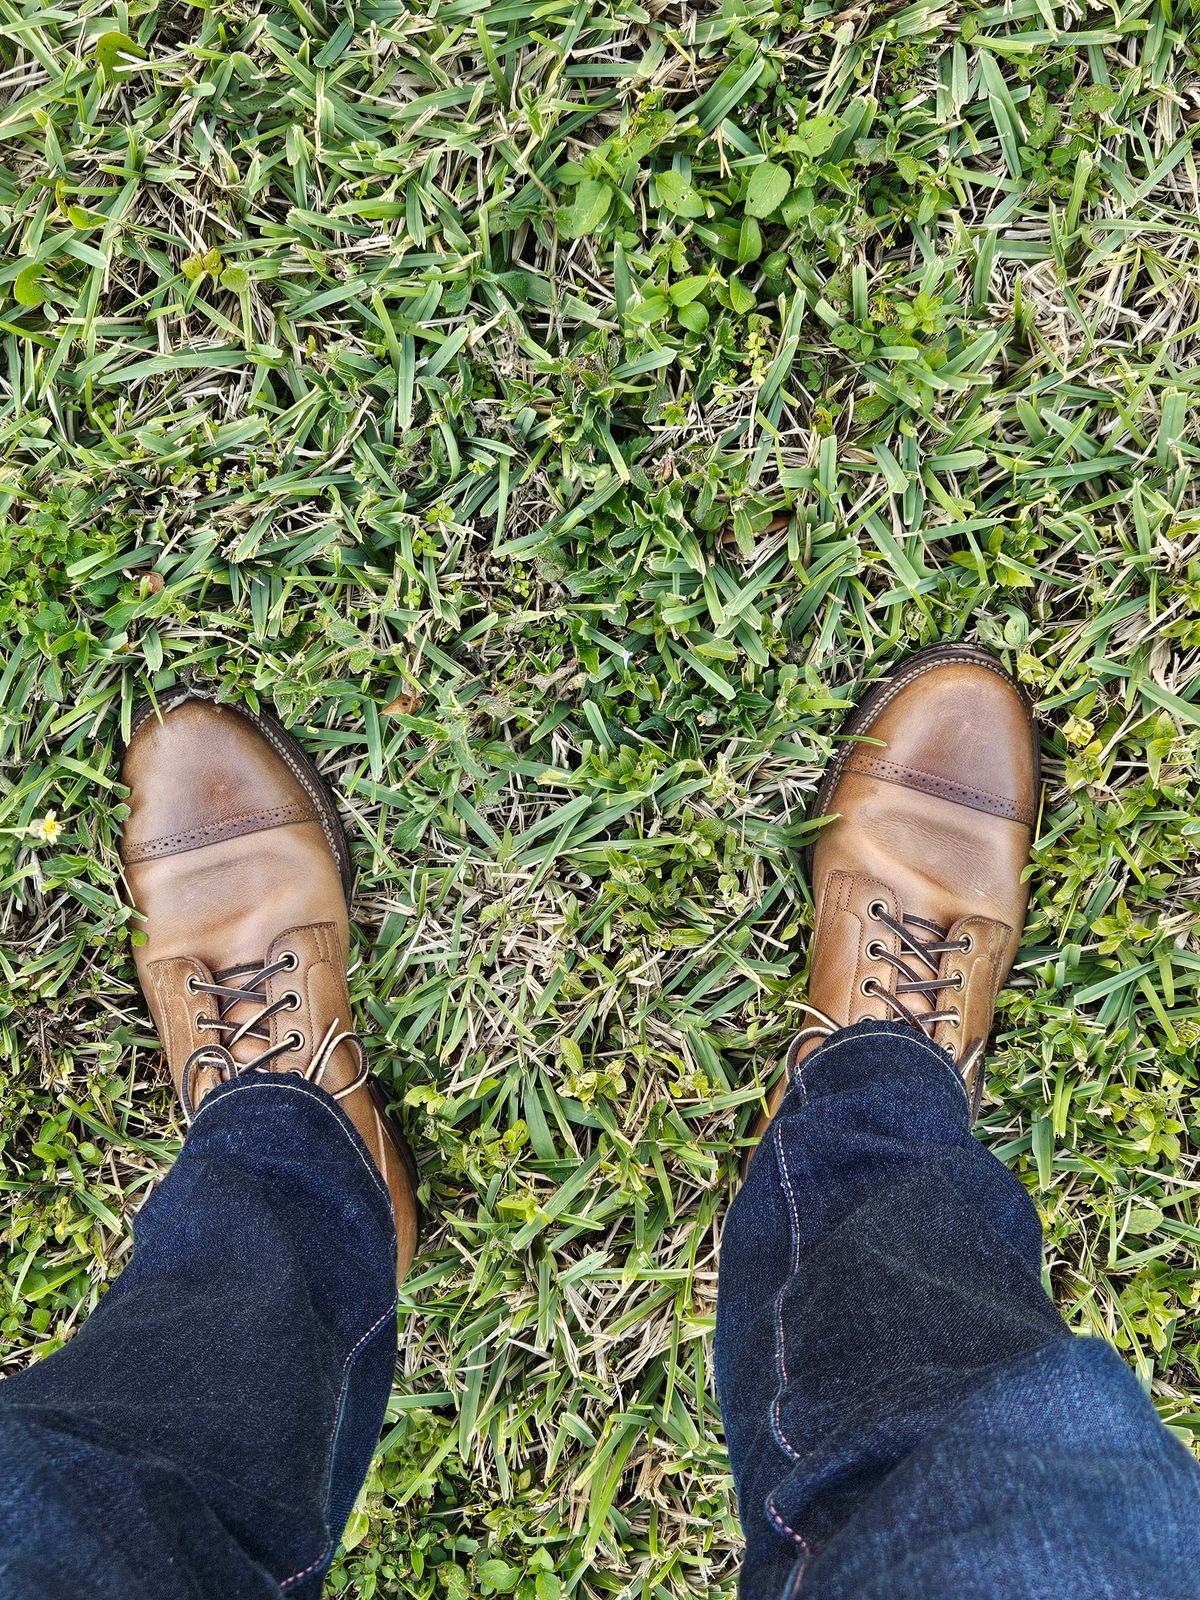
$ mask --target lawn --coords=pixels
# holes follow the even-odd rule
[[[142,695],[192,676],[247,704],[273,701],[338,787],[358,866],[356,999],[374,1063],[420,1145],[431,1226],[405,1301],[403,1352],[381,1452],[328,1587],[344,1597],[675,1596],[731,1591],[739,1538],[709,1363],[720,1219],[735,1188],[740,1140],[801,1014],[811,910],[800,862],[808,804],[856,686],[922,643],[966,637],[999,653],[1038,701],[1047,780],[1026,946],[1001,1007],[981,1132],[1043,1208],[1053,1291],[1072,1326],[1114,1340],[1183,1438],[1200,1440],[1197,745],[1200,734],[1200,411],[1200,56],[1191,2],[920,4],[644,0],[366,0],[0,4],[0,579],[0,865],[5,893],[0,1010],[0,1184],[10,1216],[0,1327],[8,1367],[65,1340],[128,1259],[128,1221],[177,1149],[182,1127],[134,976],[115,851],[119,742]]]

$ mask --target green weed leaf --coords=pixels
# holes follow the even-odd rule
[[[558,229],[566,238],[579,238],[588,236],[596,232],[607,215],[612,204],[613,192],[609,184],[601,180],[589,178],[580,183],[571,204],[558,210]]]
[[[97,66],[104,83],[110,83],[127,76],[133,71],[135,60],[145,59],[145,51],[132,37],[122,32],[113,30],[102,34],[96,42],[94,53]]]
[[[772,161],[763,161],[752,170],[745,198],[745,209],[751,218],[766,218],[776,211],[786,198],[791,186],[791,177],[784,168]]]
[[[707,209],[704,201],[692,183],[673,170],[667,170],[657,175],[655,180],[659,199],[672,213],[685,218],[697,218],[705,215]]]
[[[31,308],[39,306],[44,303],[46,297],[41,287],[41,277],[43,270],[43,263],[31,262],[24,266],[18,274],[13,285],[13,295],[18,304]]]

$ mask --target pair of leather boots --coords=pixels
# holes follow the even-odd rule
[[[188,1119],[216,1085],[250,1069],[299,1074],[330,1091],[359,1132],[389,1187],[398,1226],[398,1277],[407,1269],[416,1241],[415,1167],[372,1079],[352,1021],[347,982],[351,865],[337,810],[305,753],[274,720],[182,688],[140,711],[131,732],[121,775],[130,792],[121,850],[126,880],[147,937],[135,950],[138,972]],[[827,818],[808,857],[816,919],[807,1009],[816,1021],[797,1036],[767,1111],[772,1114],[797,1063],[834,1030],[871,1017],[921,1031],[953,1057],[974,1104],[982,1091],[982,1060],[997,994],[1014,961],[1027,907],[1027,866],[1038,795],[1038,742],[1027,699],[999,664],[981,651],[956,645],[925,650],[873,688],[853,713],[817,796],[814,815]]]

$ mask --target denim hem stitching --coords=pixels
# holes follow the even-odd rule
[[[312,1092],[312,1085],[304,1089],[285,1082],[267,1083],[259,1081],[251,1083],[236,1083],[219,1096],[222,1102],[238,1094],[258,1089],[288,1092],[298,1094],[329,1113],[342,1136],[348,1142],[387,1204],[389,1217],[395,1225],[394,1210],[390,1194],[380,1175],[363,1153],[343,1121],[344,1114],[333,1104],[329,1104],[322,1091]],[[213,1096],[208,1095],[193,1116],[191,1126],[194,1127],[207,1106],[213,1104]]]
[[[902,1043],[920,1048],[936,1060],[951,1076],[970,1108],[970,1098],[962,1078],[945,1052],[914,1030],[903,1030],[887,1027],[862,1037],[895,1039]],[[844,1036],[845,1029],[842,1036],[836,1036],[818,1046],[803,1062],[797,1064],[797,1071],[812,1064],[820,1056],[833,1053],[837,1049],[856,1042],[859,1036],[851,1039]],[[804,1094],[807,1100],[807,1086]]]
[[[807,1566],[807,1559],[803,1558],[797,1562],[784,1590],[780,1600],[790,1600],[799,1590],[803,1580]]]
[[[351,1370],[361,1350],[384,1326],[390,1318],[394,1318],[399,1302],[398,1294],[387,1310],[360,1338],[350,1351],[344,1362],[334,1421],[326,1448],[327,1471],[332,1462],[343,1418],[345,1397]],[[327,1494],[326,1517],[326,1541],[318,1556],[305,1567],[279,1582],[278,1588],[283,1591],[317,1570],[331,1553],[333,1541],[328,1525],[329,1506]]]
[[[803,1568],[811,1554],[810,1548],[802,1536],[798,1533],[782,1518],[775,1503],[774,1491],[768,1497],[766,1505],[768,1513],[777,1530],[788,1534],[802,1552],[800,1577],[803,1577]],[[789,1592],[793,1592],[797,1580],[791,1580]]]
[[[804,1060],[797,1060],[788,1076],[788,1089],[799,1087],[801,1103],[806,1105],[808,1100],[807,1086],[803,1080]]]
[[[786,1363],[782,1305],[787,1280],[785,1279],[775,1299],[776,1327],[776,1366],[779,1379],[771,1412],[771,1425],[772,1433],[783,1452],[798,1464],[801,1458],[783,1429],[781,1411],[783,1395],[788,1383]],[[795,1193],[783,1148],[782,1128],[777,1124],[774,1133],[775,1152],[789,1205],[792,1262],[791,1273],[795,1273],[799,1266],[799,1232],[798,1211]],[[799,1536],[785,1524],[781,1524],[794,1538],[803,1543]],[[768,1503],[769,1511],[779,1520],[772,1499]]]

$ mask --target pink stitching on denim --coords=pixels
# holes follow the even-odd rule
[[[780,1380],[772,1407],[772,1431],[781,1447],[798,1464],[802,1459],[783,1429],[781,1414],[782,1395],[788,1384],[786,1365],[782,1305],[785,1283],[776,1297],[776,1362]],[[792,1271],[797,1271],[799,1264],[799,1235],[798,1212],[794,1190],[783,1151],[781,1128],[777,1125],[775,1129],[775,1150],[788,1200],[791,1217]]]
[[[807,1105],[808,1098],[807,1087],[803,1078],[803,1060],[797,1060],[788,1076],[788,1087],[799,1087],[801,1095],[802,1104]]]
[[[799,1560],[795,1565],[793,1573],[784,1592],[782,1600],[788,1600],[799,1591],[807,1570],[807,1560]]]
[[[784,1356],[784,1334],[782,1314],[782,1292],[776,1299],[776,1336],[777,1366],[780,1376],[780,1384],[776,1392],[772,1407],[772,1431],[785,1453],[798,1463],[802,1460],[783,1430],[781,1416],[782,1394],[788,1381]]]
[[[810,1553],[810,1548],[805,1539],[786,1522],[778,1510],[773,1493],[768,1498],[767,1505],[768,1513],[779,1531],[786,1532],[799,1546],[807,1557]]]
[[[782,1129],[777,1127],[776,1132],[777,1154],[788,1198],[792,1222],[791,1234],[792,1238],[792,1271],[798,1270],[799,1265],[799,1227],[798,1208],[795,1193],[783,1148]]]
[[[342,1407],[350,1369],[360,1349],[385,1324],[389,1317],[394,1317],[398,1303],[397,1295],[387,1310],[357,1342],[348,1354],[344,1363],[334,1421],[326,1447],[326,1462],[330,1462],[342,1420]],[[280,1591],[291,1586],[318,1568],[329,1553],[332,1545],[332,1532],[327,1530],[326,1542],[318,1556],[307,1566],[279,1583]]]

